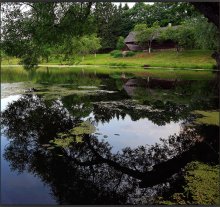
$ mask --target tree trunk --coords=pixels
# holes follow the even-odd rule
[[[209,22],[215,23],[214,24],[218,27],[216,28],[220,29],[220,23],[219,19],[220,11],[220,3],[218,2],[190,2],[207,18],[208,18]],[[218,73],[219,75],[220,65],[220,56],[219,52],[216,52],[211,56],[216,60]]]
[[[216,71],[217,70],[215,73],[216,75],[214,80],[215,84],[214,88],[215,87],[217,90],[219,94],[220,86],[220,52],[215,51],[212,55],[212,59],[213,57],[216,61],[217,65]]]
[[[209,21],[213,23],[219,28],[220,28],[219,14],[220,12],[220,3],[218,2],[191,2],[191,4],[192,4],[203,14],[204,14],[205,17],[208,18]]]
[[[213,57],[216,61],[217,65],[217,70],[220,71],[220,53],[216,51],[212,54],[212,59]]]
[[[177,43],[176,48],[177,53],[179,53],[180,49],[178,44]]]
[[[148,46],[149,46],[149,50],[148,48],[149,53],[151,53],[151,43],[150,40]]]

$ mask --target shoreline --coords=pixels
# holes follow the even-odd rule
[[[219,71],[215,69],[196,68],[180,67],[161,67],[151,66],[147,67],[139,66],[120,66],[102,65],[85,65],[87,64],[81,65],[68,65],[48,64],[39,64],[38,67],[48,67],[65,68],[73,68],[90,67],[95,67],[99,68],[100,67],[117,68],[140,68],[147,71],[149,69],[164,69],[169,71],[170,70],[183,70],[200,71],[210,71],[214,72],[215,71]],[[23,67],[22,65],[14,64],[12,65],[1,65],[1,67]]]

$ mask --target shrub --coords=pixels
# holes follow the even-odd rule
[[[113,50],[110,54],[111,56],[115,58],[122,57],[122,52],[119,50]]]
[[[126,57],[130,57],[135,55],[135,52],[131,51],[126,52],[126,56],[125,54]]]
[[[120,50],[114,50],[110,52],[110,54],[112,57],[115,53],[120,52]]]

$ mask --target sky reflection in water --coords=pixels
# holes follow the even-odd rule
[[[180,129],[180,122],[176,123],[172,122],[163,126],[158,126],[150,121],[146,118],[143,118],[136,121],[132,121],[130,116],[127,114],[123,120],[122,117],[116,118],[116,117],[110,120],[109,123],[104,123],[98,122],[97,124],[98,132],[102,134],[98,135],[98,139],[108,141],[111,146],[113,146],[112,152],[115,153],[121,150],[126,147],[136,148],[138,146],[152,145],[159,141],[159,137],[167,138],[171,134],[178,133]],[[2,134],[1,141],[1,188],[5,190],[1,191],[2,204],[54,204],[56,203],[54,199],[50,194],[50,188],[41,181],[41,179],[33,174],[26,171],[19,173],[10,169],[10,163],[3,158],[4,148],[9,144],[9,140]],[[1,111],[4,111],[9,103],[11,103],[19,99],[22,95],[11,95],[2,99],[1,100]],[[93,112],[86,118],[93,117]],[[106,138],[102,137],[105,135],[109,136]]]
[[[169,112],[169,108],[174,109],[172,105],[164,105],[168,107],[161,108],[159,113],[151,111],[145,116],[144,112],[140,111],[138,116],[133,116],[137,114],[135,110],[127,108],[123,111],[123,107],[118,111],[122,110],[124,114],[122,118],[121,112],[108,113],[108,107],[106,111],[100,111],[99,108],[95,110],[90,100],[91,95],[85,98],[86,95],[81,96],[76,94],[71,97],[64,99],[58,99],[62,102],[60,106],[67,106],[68,110],[75,104],[85,103],[85,109],[77,111],[80,119],[85,120],[89,118],[92,120],[96,119],[96,124],[97,132],[101,135],[96,135],[99,141],[103,140],[109,143],[113,147],[111,151],[113,153],[122,152],[122,149],[129,147],[133,149],[137,148],[139,146],[146,146],[158,143],[160,138],[167,138],[171,135],[177,134],[178,136],[184,129],[184,125],[183,123],[188,115],[188,111],[183,108],[185,115],[181,112],[182,108],[177,108],[177,114],[171,110]],[[35,171],[36,175],[26,170],[20,173],[16,170],[11,169],[10,164],[10,160],[5,160],[3,156],[5,152],[6,147],[10,146],[10,141],[2,133],[1,142],[1,196],[3,204],[56,204],[60,198],[56,198],[50,189],[54,186],[57,191],[60,187],[55,185],[59,181],[49,175],[49,183],[42,181],[39,175],[44,177],[43,172]],[[18,100],[23,96],[19,93],[24,89],[19,88],[20,83],[17,85],[13,85],[18,91],[16,95],[11,95],[15,93],[10,93],[9,86],[11,85],[2,86],[2,90],[7,89],[1,101],[1,111],[5,110],[8,104]],[[129,96],[125,94],[125,91],[116,92],[118,93],[105,95],[97,95],[92,97],[93,101],[96,102],[107,101],[120,101],[120,93],[124,95],[127,100]],[[66,172],[62,172],[59,165],[54,168],[60,172],[65,182],[65,175],[70,176],[70,178],[75,169],[67,160],[66,164],[65,159],[61,162],[67,169],[71,168],[70,175]],[[47,153],[43,155],[46,157],[45,163],[48,163],[50,169],[54,170],[53,162],[56,162],[56,155],[52,154],[51,157]],[[44,104],[44,99],[39,99],[35,106],[36,113],[39,108],[37,106],[43,106],[46,113],[50,113],[50,105]],[[67,183],[72,187],[73,193],[77,191],[78,184]],[[70,202],[68,194],[59,195],[59,190],[57,194]],[[158,120],[164,120],[160,126],[150,120]],[[103,115],[104,119],[99,121],[94,117]],[[162,114],[166,116],[165,111],[168,110],[167,114],[168,119],[163,119]],[[36,154],[40,148],[39,146],[35,146]],[[39,162],[37,155],[36,155],[35,159]],[[29,159],[28,164],[33,164]],[[159,102],[159,107],[161,103],[163,107],[163,102]],[[22,107],[18,106],[19,110],[22,110]],[[84,202],[79,198],[78,202]],[[58,109],[57,113],[59,113],[59,106],[57,105]],[[31,98],[27,101],[34,101]],[[100,80],[96,82],[100,85]],[[14,152],[19,149],[14,148]],[[86,176],[86,171],[82,171]],[[89,199],[93,199],[92,194]],[[94,190],[92,186],[90,190]],[[52,117],[55,114],[51,113]],[[150,118],[147,118],[149,114]],[[85,199],[85,196],[81,198]]]
[[[14,171],[10,169],[10,163],[3,158],[4,149],[8,144],[9,142],[5,136],[1,133],[1,190],[1,204],[10,204],[8,205],[15,204],[54,204],[56,203],[52,196],[48,196],[50,193],[50,188],[42,182],[40,178],[36,176],[31,173],[24,171],[26,172],[19,173],[18,171]],[[1,111],[5,110],[8,104],[19,99],[22,95],[12,95],[5,98],[1,99]]]
[[[102,135],[98,135],[99,140],[103,139],[109,142],[113,147],[112,151],[115,152],[119,151],[124,148],[127,147],[135,148],[139,146],[152,145],[159,142],[159,138],[168,138],[169,135],[174,134],[178,134],[181,128],[180,122],[176,123],[172,122],[163,126],[159,126],[153,123],[146,118],[137,120],[138,121],[132,121],[129,115],[125,116],[124,121],[121,117],[118,119],[114,118],[108,123],[98,123],[97,127]],[[103,138],[103,135],[107,135],[109,138]],[[118,133],[120,135],[114,135]]]

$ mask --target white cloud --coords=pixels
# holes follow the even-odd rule
[[[127,3],[130,9],[131,8],[133,7],[135,3],[136,3],[138,2],[111,2],[116,5],[117,5],[117,6],[121,3],[123,7],[126,3]],[[155,4],[152,2],[143,2],[146,4]]]

